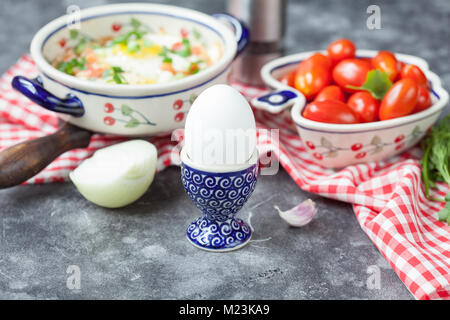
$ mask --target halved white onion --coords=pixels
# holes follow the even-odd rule
[[[145,193],[153,181],[156,169],[157,159],[157,150],[153,144],[143,140],[132,140],[101,149],[95,152],[93,156],[83,161],[75,170],[70,173],[70,178],[82,195],[88,200],[100,206],[111,208],[123,207],[135,201]]]

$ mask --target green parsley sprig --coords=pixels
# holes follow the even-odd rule
[[[446,201],[445,207],[438,213],[439,221],[446,221],[450,226],[450,192],[446,195],[444,199],[436,199],[430,197],[430,188],[436,188],[436,182],[443,182],[450,185],[450,115],[448,115],[442,119],[437,126],[433,126],[431,130],[421,142],[422,149],[424,150],[424,155],[421,160],[422,170],[422,178],[424,182],[426,196],[431,199],[437,201]]]

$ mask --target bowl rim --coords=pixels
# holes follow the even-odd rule
[[[421,112],[398,118],[367,123],[355,124],[336,124],[324,123],[310,120],[303,117],[301,112],[307,104],[306,102],[302,104],[299,98],[291,109],[291,117],[295,124],[303,129],[315,131],[338,133],[354,133],[372,131],[376,131],[413,123],[432,116],[442,111],[448,102],[449,98],[448,92],[442,87],[440,78],[434,73],[429,70],[428,63],[422,58],[410,55],[399,53],[394,53],[398,59],[419,66],[425,74],[427,78],[431,83],[432,91],[439,100],[427,109]],[[327,51],[321,50],[303,52],[286,56],[273,60],[262,67],[261,74],[264,82],[269,86],[276,89],[289,88],[289,90],[294,90],[273,77],[272,72],[277,69],[285,67],[288,65],[298,63],[313,54],[319,52],[324,53]],[[377,50],[360,50],[356,51],[356,57],[371,57],[376,56]],[[300,92],[294,89],[298,95],[303,96]]]
[[[41,73],[47,78],[73,90],[85,93],[96,93],[108,95],[112,93],[119,95],[144,96],[160,95],[193,89],[206,83],[219,76],[229,68],[237,52],[237,41],[231,29],[221,22],[213,17],[195,10],[168,5],[145,3],[127,3],[106,5],[83,9],[79,11],[81,22],[111,15],[132,14],[156,14],[197,23],[202,28],[208,28],[217,34],[223,42],[223,54],[218,62],[197,74],[165,84],[142,84],[138,85],[122,84],[105,84],[93,82],[66,74],[53,67],[43,56],[43,46],[52,35],[62,29],[67,28],[68,15],[64,15],[57,18],[44,25],[34,36],[30,45],[31,55]]]

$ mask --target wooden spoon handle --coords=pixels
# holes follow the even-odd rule
[[[37,174],[46,167],[61,154],[67,151],[78,148],[84,148],[88,146],[91,138],[92,132],[72,125],[65,122],[59,130],[50,135],[31,140],[25,141],[0,152],[0,189],[10,187],[21,184]]]

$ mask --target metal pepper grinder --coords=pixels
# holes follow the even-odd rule
[[[283,53],[283,39],[285,31],[286,0],[227,0],[227,7],[228,12],[245,22],[248,26],[250,30],[250,44],[240,57],[236,61],[233,68],[232,79],[243,83],[255,86],[265,86],[260,76],[260,71],[262,66],[269,61],[281,56]]]

